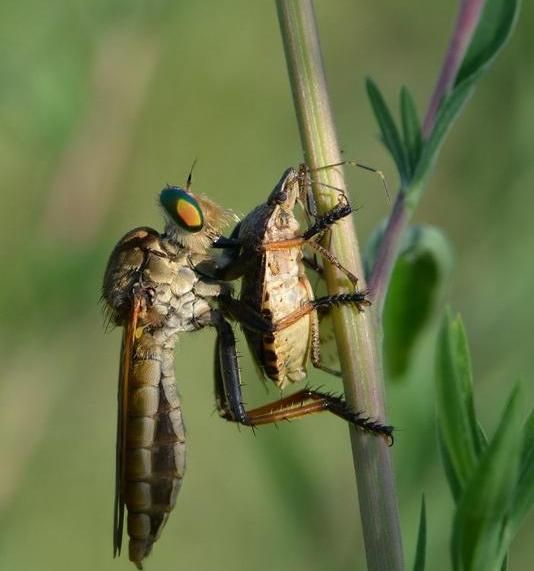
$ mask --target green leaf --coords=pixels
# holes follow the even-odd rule
[[[415,104],[407,88],[402,87],[400,94],[400,106],[404,144],[408,157],[408,161],[411,175],[415,169],[421,153],[422,144],[422,140],[420,124],[417,114]]]
[[[458,503],[462,496],[463,492],[463,488],[452,462],[447,448],[445,445],[442,433],[438,426],[438,442],[445,472],[455,503]]]
[[[480,74],[489,66],[509,37],[516,21],[519,11],[519,0],[486,0],[479,23],[468,48],[456,79],[457,86],[467,79]]]
[[[442,307],[446,283],[452,267],[452,255],[449,243],[441,231],[431,226],[412,226],[405,235],[398,260],[395,265],[385,304],[383,317],[384,329],[384,355],[388,376],[392,378],[401,376],[406,373],[415,352],[416,343],[425,330],[430,326]]]
[[[397,167],[402,182],[406,182],[409,177],[409,172],[408,161],[402,141],[392,116],[383,97],[376,84],[369,78],[366,80],[366,87],[369,99],[381,131],[383,142],[390,152]]]
[[[425,567],[426,547],[426,513],[425,500],[423,495],[420,515],[420,519],[416,552],[415,560],[413,570],[416,571],[424,571]]]
[[[518,385],[513,391],[503,413],[500,423],[492,440],[472,474],[456,513],[451,547],[455,571],[499,571],[505,558],[510,539],[509,534],[505,533],[505,526],[511,506],[518,472],[521,449],[521,417],[520,413],[521,397]]]
[[[464,489],[476,468],[479,456],[484,447],[484,438],[476,420],[472,392],[472,377],[470,357],[467,341],[460,317],[452,318],[448,311],[443,323],[438,342],[436,376],[436,388],[438,423],[444,446],[448,456],[447,461],[454,476],[455,480],[453,489]]]
[[[519,477],[514,496],[514,502],[510,517],[509,527],[511,535],[515,535],[523,519],[532,507],[534,503],[534,411],[532,411],[525,425],[523,437],[523,445],[520,464]]]
[[[456,504],[459,502],[463,494],[463,487],[455,471],[448,451],[444,443],[441,431],[438,426],[438,442],[443,463],[450,489]],[[485,449],[487,445],[487,439],[481,428],[479,426],[479,437],[482,444],[482,449]]]
[[[467,80],[457,87],[453,91],[448,97],[444,99],[439,109],[434,127],[430,136],[424,144],[420,159],[418,163],[407,193],[408,197],[413,196],[422,190],[421,182],[427,177],[434,164],[440,147],[447,133],[458,116],[463,106],[473,91],[474,85],[474,77],[470,80]]]

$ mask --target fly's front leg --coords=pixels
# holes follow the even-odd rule
[[[240,221],[234,228],[229,238],[221,236],[213,243],[213,248],[222,249],[223,253],[216,261],[216,266],[214,276],[217,280],[232,281],[242,276],[247,262],[249,258],[249,254],[243,251],[243,246],[242,242],[239,238],[241,223]]]
[[[219,311],[213,311],[211,317],[211,323],[217,330],[217,335],[215,351],[214,376],[214,382],[216,406],[220,416],[229,421],[252,427],[257,425],[246,410],[243,401],[242,386],[236,350],[235,337],[231,326]]]
[[[217,335],[215,351],[214,375],[216,404],[219,415],[227,420],[250,426],[249,418],[243,403],[239,366],[237,357],[235,337],[231,325],[226,321],[221,313],[214,310],[211,317],[211,323],[217,330]]]

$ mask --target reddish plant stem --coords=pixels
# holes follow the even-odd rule
[[[471,39],[480,19],[480,15],[486,0],[462,0],[454,31],[447,51],[446,56],[427,111],[423,125],[422,132],[424,139],[428,138],[433,129],[437,112],[443,98],[450,90],[453,86],[466,51]]]
[[[376,309],[377,315],[381,315],[387,291],[394,265],[398,255],[402,236],[409,220],[409,215],[405,205],[405,194],[401,191],[397,195],[393,208],[390,215],[373,269],[368,284],[370,295]]]
[[[443,99],[453,87],[464,57],[480,19],[485,0],[462,0],[455,26],[439,76],[426,113],[422,131],[424,140],[429,137],[435,124],[436,117]],[[399,253],[401,238],[418,203],[418,199],[406,200],[411,190],[409,186],[400,189],[386,227],[369,281],[369,286],[377,312],[377,316],[381,314],[395,262]]]

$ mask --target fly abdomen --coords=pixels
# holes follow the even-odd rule
[[[129,396],[124,480],[126,505],[128,510],[129,557],[140,569],[142,560],[149,554],[153,544],[159,537],[170,512],[174,507],[184,474],[185,466],[185,434],[179,399],[175,384],[173,355],[172,350],[153,348],[149,357],[134,355]]]

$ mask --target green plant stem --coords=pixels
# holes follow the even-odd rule
[[[276,0],[283,41],[305,159],[312,169],[341,161],[325,80],[312,0]],[[360,508],[368,568],[369,571],[401,571],[404,567],[397,503],[390,451],[383,440],[351,429],[352,450],[357,479]],[[385,419],[382,362],[374,309],[370,308],[363,314],[347,308],[337,310],[334,317],[337,343],[342,367],[346,399],[355,410],[365,410],[366,414],[381,421]],[[342,264],[361,277],[364,288],[362,263],[357,240],[350,219],[337,224],[332,233],[331,246]],[[345,187],[342,173],[333,169],[325,169],[314,174],[314,178],[344,191]],[[319,209],[325,210],[337,203],[337,193],[321,185],[314,188]],[[348,289],[348,285],[332,267],[326,267],[326,275],[329,293],[338,293],[341,286]]]

